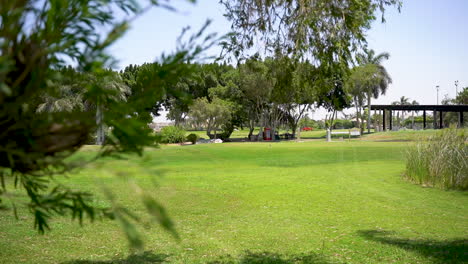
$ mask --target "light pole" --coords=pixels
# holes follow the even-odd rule
[[[439,85],[436,85],[437,95],[437,103],[436,103],[438,106],[439,102],[438,98],[439,96]]]
[[[457,79],[455,82],[456,92],[455,98],[456,97],[458,96],[458,86],[459,82]]]

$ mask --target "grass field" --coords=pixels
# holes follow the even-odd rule
[[[143,158],[132,157],[127,160],[103,160],[72,175],[67,181],[68,185],[92,191],[101,197],[97,183],[104,184],[113,190],[119,201],[140,215],[145,210],[129,188],[129,181],[136,181],[164,204],[175,223],[181,238],[179,242],[156,226],[146,227],[143,231],[147,250],[136,255],[129,255],[127,243],[117,223],[107,220],[86,224],[82,227],[65,217],[55,219],[52,224],[52,231],[43,236],[39,235],[32,229],[33,220],[24,207],[19,210],[20,221],[16,221],[11,212],[2,211],[0,215],[0,263],[169,263],[468,263],[468,198],[467,193],[426,188],[406,182],[401,177],[404,167],[402,151],[408,142],[380,142],[350,141],[330,142],[305,142],[208,144],[189,146],[169,146],[147,151]],[[82,157],[92,155],[93,147],[79,152]]]
[[[301,134],[301,139],[318,139],[325,138],[326,136],[326,130],[320,129],[316,130],[310,131],[302,131]],[[248,129],[243,129],[245,130],[235,130],[232,134],[230,138],[234,140],[239,139],[247,139],[249,131]],[[189,131],[188,130],[187,135],[191,133],[197,134],[200,138],[204,138],[207,139],[206,131]],[[281,130],[278,132],[281,134],[287,133],[291,133],[291,131]],[[253,134],[256,135],[259,133],[259,129],[257,128],[254,132]],[[333,130],[336,131],[350,131],[347,129],[336,129],[338,130]],[[333,135],[333,137],[343,137],[343,135]]]
[[[374,133],[371,129],[371,134],[367,134],[367,130],[362,136],[362,139],[366,140],[375,141],[415,141],[421,139],[425,139],[437,133],[440,130],[428,129],[426,130],[414,130],[394,131],[380,132]],[[309,139],[322,139],[326,137],[326,130],[321,129],[317,129],[312,131],[302,131],[300,135],[302,139],[306,140]],[[245,130],[237,130],[233,132],[230,138],[234,140],[239,139],[246,139],[248,135],[248,130],[244,129]],[[194,133],[198,135],[202,138],[208,138],[205,131],[188,131],[187,134]],[[346,135],[332,135],[332,137],[337,138],[344,137],[342,138],[347,139]],[[336,129],[332,131],[343,131],[348,132],[350,129]],[[291,131],[281,130],[280,135],[287,132],[291,133]],[[464,128],[465,133],[468,133],[468,128]],[[258,134],[258,129],[256,129],[254,134]]]

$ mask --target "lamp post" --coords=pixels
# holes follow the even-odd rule
[[[455,82],[456,92],[455,98],[456,97],[458,96],[458,86],[459,82],[457,79]]]
[[[439,98],[438,100],[439,96],[439,85],[436,85],[437,95],[437,103],[436,103],[438,106],[439,102]]]

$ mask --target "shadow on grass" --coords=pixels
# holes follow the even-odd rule
[[[408,239],[389,237],[394,234],[394,232],[374,230],[362,230],[357,233],[366,239],[389,245],[396,246],[408,251],[412,251],[425,257],[436,263],[468,263],[468,239],[448,240],[443,241],[416,239]]]
[[[74,260],[61,263],[63,264],[141,264],[160,263],[164,263],[169,256],[165,254],[155,254],[150,251],[146,251],[142,253],[129,255],[127,258],[121,259],[116,259],[100,261],[96,260]]]
[[[291,255],[282,255],[277,253],[267,252],[255,252],[247,251],[241,255],[236,257],[229,255],[220,257],[219,259],[209,262],[209,264],[232,264],[236,263],[247,264],[288,264],[292,263],[313,264],[329,264],[334,263],[327,260],[324,256],[317,254],[313,253],[309,254]]]

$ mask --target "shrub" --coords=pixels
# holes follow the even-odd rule
[[[186,137],[188,141],[189,141],[193,144],[197,144],[196,143],[199,138],[200,137],[196,134],[192,133],[190,134]]]
[[[160,133],[161,137],[161,142],[164,143],[181,143],[185,141],[185,137],[186,131],[178,127],[174,126],[169,126],[162,128]]]
[[[311,131],[314,129],[310,127],[303,127],[302,130],[305,131]]]
[[[332,126],[336,129],[348,129],[353,127],[353,125],[352,121],[344,119],[338,119],[334,120],[334,126]]]
[[[406,155],[406,168],[405,177],[409,180],[419,184],[437,187],[445,189],[457,189],[468,190],[468,146],[466,143],[468,136],[464,130],[459,130],[451,128],[443,131],[431,137],[426,141],[420,141],[408,149]]]

